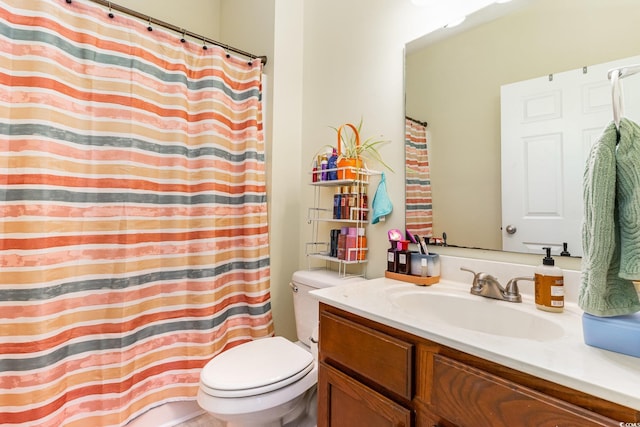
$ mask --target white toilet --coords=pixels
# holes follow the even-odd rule
[[[318,318],[318,302],[308,291],[352,281],[365,280],[361,278],[340,278],[336,272],[324,270],[303,270],[294,273],[290,285],[292,289],[298,342],[294,343],[282,337],[269,337],[245,343],[223,352],[206,364],[201,373],[197,401],[200,407],[217,419],[226,422],[228,427],[269,426],[312,427],[316,425],[317,344],[311,343],[312,334],[317,334]]]

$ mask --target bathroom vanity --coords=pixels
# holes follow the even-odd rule
[[[468,295],[468,290],[448,281],[429,287],[420,287],[385,278],[381,278],[315,292],[320,301],[320,340],[318,394],[318,426],[491,426],[619,426],[623,423],[640,423],[640,359],[589,347],[582,342],[578,311],[569,307],[564,314],[538,312],[527,295],[523,304],[504,306],[509,303]],[[501,321],[511,318],[506,326],[491,322],[490,312]],[[459,320],[444,319],[451,311]],[[534,330],[542,330],[542,334],[535,335]]]

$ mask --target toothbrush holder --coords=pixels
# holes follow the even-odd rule
[[[411,274],[417,276],[425,277],[440,276],[440,262],[439,255],[433,253],[426,255],[415,252],[411,252]]]

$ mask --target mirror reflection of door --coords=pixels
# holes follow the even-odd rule
[[[640,27],[637,21],[640,11],[640,0],[519,0],[504,4],[493,3],[471,14],[463,24],[454,28],[443,28],[407,43],[405,61],[406,115],[429,122],[427,135],[430,149],[434,236],[439,236],[446,230],[449,245],[518,252],[530,250],[503,248],[503,227],[509,223],[502,221],[501,196],[500,86],[573,69],[592,65],[640,54],[637,41],[640,37]],[[627,105],[639,97],[638,92],[627,89],[636,75],[624,79]],[[577,255],[577,248],[569,248],[572,256]],[[577,177],[581,179],[583,171],[582,166]],[[639,121],[640,116],[629,116]]]
[[[554,255],[563,251],[563,243],[567,243],[569,253],[573,256],[582,256],[581,232],[582,204],[582,177],[590,148],[612,118],[611,87],[606,73],[609,69],[626,65],[640,63],[640,56],[629,58],[501,86],[502,178],[502,228],[503,250],[534,253],[543,253],[542,247],[550,246]],[[626,117],[640,119],[640,77],[632,77],[624,81]]]

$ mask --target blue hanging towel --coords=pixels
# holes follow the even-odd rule
[[[372,205],[372,219],[371,223],[375,224],[379,222],[381,218],[391,213],[393,208],[391,201],[388,196],[387,192],[386,183],[386,178],[384,172],[383,172],[379,183],[375,193]]]

